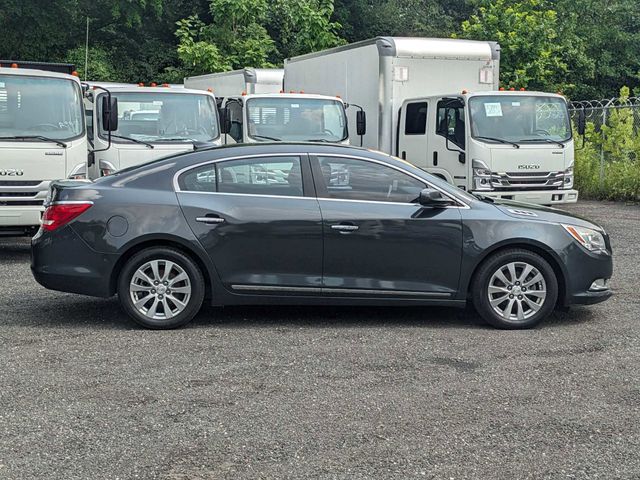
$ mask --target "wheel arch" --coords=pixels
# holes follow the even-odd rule
[[[148,248],[159,247],[166,247],[175,249],[186,255],[194,261],[200,270],[205,280],[205,298],[211,298],[214,288],[213,280],[215,273],[208,259],[195,249],[192,245],[177,237],[167,235],[165,236],[156,236],[142,237],[137,239],[135,243],[129,244],[122,248],[120,256],[113,269],[110,278],[109,287],[111,295],[116,294],[118,278],[124,266],[130,258],[139,252]]]
[[[569,289],[567,284],[568,274],[564,268],[561,261],[555,252],[542,243],[529,239],[514,239],[499,243],[486,250],[473,267],[471,273],[468,277],[463,291],[465,291],[467,301],[471,296],[471,289],[477,273],[481,266],[490,258],[495,254],[501,251],[520,248],[538,254],[550,264],[556,276],[558,285],[558,296],[556,306],[562,306],[565,304],[566,296]]]

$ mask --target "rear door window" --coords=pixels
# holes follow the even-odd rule
[[[303,186],[300,156],[275,156],[273,157],[259,157],[222,161],[197,167],[181,174],[178,180],[178,185],[182,191],[211,192],[245,194],[287,196],[303,196]]]

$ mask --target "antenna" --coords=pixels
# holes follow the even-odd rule
[[[85,59],[84,80],[87,81],[88,77],[88,61],[89,39],[89,18],[87,15],[86,22],[86,32],[85,53]]]

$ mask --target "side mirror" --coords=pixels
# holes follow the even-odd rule
[[[221,125],[220,126],[222,134],[229,134],[231,127],[231,119],[229,113],[229,109],[225,107],[219,109],[220,121]]]
[[[108,132],[112,132],[118,130],[118,102],[117,98],[112,97],[109,95],[104,95],[102,98],[102,125],[104,130]]]
[[[362,136],[366,134],[366,114],[364,110],[358,110],[356,113],[356,132],[358,136]]]
[[[430,188],[424,188],[420,193],[419,198],[419,202],[422,206],[436,208],[442,208],[448,206],[452,203],[450,199],[442,195],[440,191]]]
[[[586,117],[585,112],[583,107],[579,111],[577,123],[577,130],[579,135],[583,136],[585,135],[586,127]]]

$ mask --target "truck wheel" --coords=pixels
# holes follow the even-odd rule
[[[489,257],[480,267],[475,276],[472,286],[472,297],[474,306],[483,319],[497,328],[512,329],[531,328],[547,317],[554,309],[558,294],[558,282],[554,271],[547,261],[538,254],[522,249],[509,249],[497,253]]]
[[[188,256],[177,250],[164,247],[153,247],[135,254],[124,266],[119,277],[117,290],[120,303],[129,316],[138,324],[150,329],[170,329],[185,325],[198,313],[203,301],[205,289],[203,276],[198,266]]]

